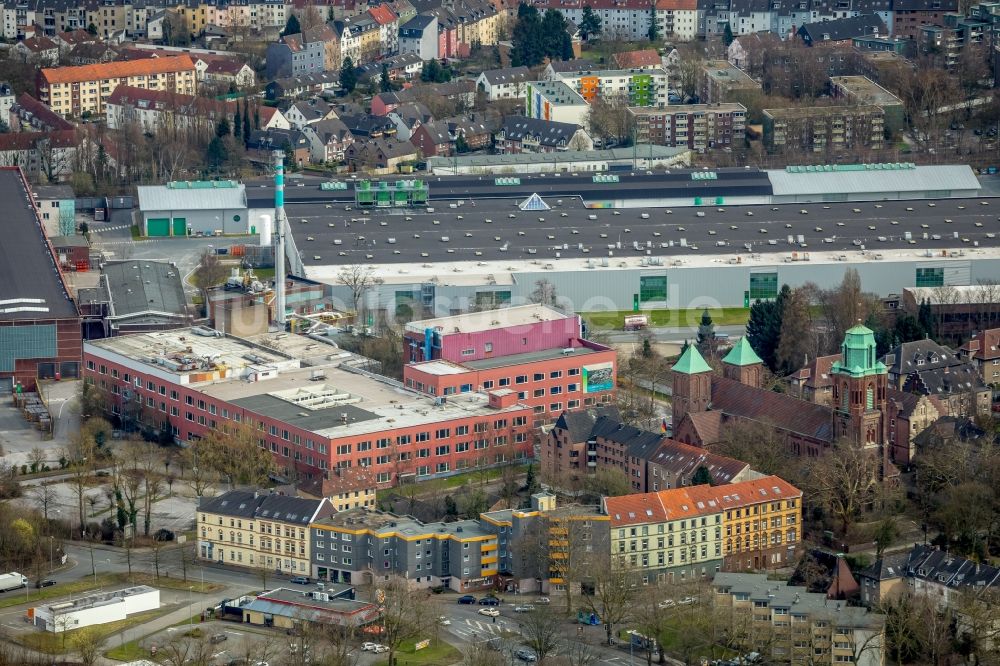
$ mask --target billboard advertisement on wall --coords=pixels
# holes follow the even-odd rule
[[[587,393],[598,392],[612,390],[614,387],[614,379],[613,364],[609,362],[587,366],[583,366],[582,371],[583,392]]]

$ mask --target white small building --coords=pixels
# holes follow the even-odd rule
[[[32,614],[35,626],[51,632],[58,633],[122,620],[132,615],[160,608],[160,593],[158,589],[143,585],[115,591],[90,595],[78,599],[58,602],[34,608]]]
[[[526,84],[534,78],[527,67],[520,66],[516,67],[483,71],[476,80],[477,89],[485,93],[488,101],[495,101],[505,99],[524,99],[526,92]]]

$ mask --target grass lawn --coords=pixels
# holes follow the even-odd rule
[[[71,583],[60,583],[54,586],[38,589],[31,587],[27,588],[28,592],[27,599],[23,590],[15,590],[0,596],[0,609],[23,604],[77,595],[100,588],[115,587],[132,583],[149,585],[163,589],[192,590],[197,593],[207,593],[216,592],[224,588],[222,584],[208,582],[203,584],[190,577],[186,583],[178,577],[167,578],[162,575],[158,580],[151,574],[136,573],[130,578],[126,572],[119,574],[98,574],[96,584],[93,576],[87,576]]]
[[[468,472],[447,477],[416,482],[418,495],[433,491],[450,489],[462,486],[467,482],[474,484],[481,482],[481,472],[477,471]],[[377,500],[406,496],[403,491],[407,486],[397,487],[377,491]],[[485,472],[489,481],[500,477],[502,468],[491,468]],[[528,464],[518,466],[516,471],[518,475],[526,473]]]
[[[698,325],[704,309],[672,310],[653,309],[655,310],[642,310],[638,313],[630,311],[605,311],[580,314],[587,321],[592,330],[622,330],[625,316],[634,314],[646,314],[651,326],[676,326],[681,327]],[[710,308],[709,312],[715,326],[746,325],[750,312],[748,308]]]
[[[432,664],[436,666],[446,666],[462,661],[462,655],[454,646],[442,641],[431,639],[430,646],[417,651],[414,650],[414,641],[409,641],[402,644],[396,655],[397,666],[414,666],[428,664]],[[388,666],[388,660],[377,662],[376,666]]]
[[[10,640],[17,642],[30,649],[48,654],[62,654],[73,649],[73,640],[75,635],[82,631],[94,630],[99,631],[101,636],[107,639],[117,633],[147,622],[168,612],[171,609],[158,609],[134,615],[120,621],[64,632],[58,634],[46,631],[39,631],[11,636]]]

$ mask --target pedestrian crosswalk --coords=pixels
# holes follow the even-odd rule
[[[451,626],[452,633],[460,636],[467,640],[491,636],[495,634],[500,634],[506,627],[507,621],[502,618],[498,618],[496,623],[489,621],[485,622],[469,618],[466,618],[464,624],[457,622]]]
[[[132,225],[128,224],[124,224],[120,225],[99,227],[94,227],[89,229],[89,233],[102,233],[114,231],[125,230],[130,229]]]

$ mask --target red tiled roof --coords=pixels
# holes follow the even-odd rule
[[[685,10],[692,11],[697,10],[697,0],[656,0],[656,10]]]
[[[384,4],[381,4],[376,7],[368,9],[368,14],[380,25],[386,25],[398,20],[398,18],[388,5]]]
[[[58,37],[64,42],[71,45],[94,42],[98,41],[98,38],[92,35],[85,30],[81,29],[77,29],[77,30],[59,33]]]
[[[163,110],[167,110],[187,115],[213,117],[229,116],[236,111],[237,102],[233,100],[226,101],[197,96],[181,94],[170,91],[161,91],[118,85],[109,97],[106,104],[114,106],[135,105],[144,100],[151,104],[161,105]],[[269,119],[274,111],[267,112],[268,107],[260,107],[261,122],[265,122],[265,117]]]
[[[194,63],[188,55],[113,62],[100,64],[41,69],[41,75],[48,84],[77,82],[130,77],[134,76],[187,71],[194,72]]]
[[[623,69],[644,67],[661,65],[662,61],[658,52],[654,49],[644,49],[618,53],[613,56],[615,62],[618,67]]]
[[[648,461],[667,469],[673,473],[682,475],[690,479],[700,466],[704,466],[711,474],[714,482],[718,484],[727,483],[749,466],[745,462],[724,456],[714,454],[703,448],[682,443],[668,438],[655,452],[648,456]]]
[[[718,486],[700,485],[686,488],[689,496],[701,510],[724,510],[778,500],[797,499],[802,497],[802,491],[780,477],[771,475],[752,480]]]
[[[832,380],[830,376],[830,371],[833,363],[842,359],[840,354],[816,357],[810,363],[793,373],[789,377],[802,381],[804,385],[814,388],[827,388],[832,386]]]
[[[786,395],[767,390],[750,387],[729,378],[714,376],[712,380],[711,408],[727,414],[760,422],[768,422],[782,430],[820,441],[828,442],[834,440],[832,410],[828,407],[808,402]]]
[[[210,74],[219,73],[234,75],[238,74],[245,66],[243,63],[234,60],[226,59],[217,59],[208,63],[205,72]]]
[[[70,130],[74,129],[74,125],[54,112],[45,104],[26,93],[21,93],[16,100],[16,104],[24,110],[31,113],[42,123],[55,130]]]
[[[649,11],[653,0],[534,0],[533,4],[539,8],[565,9],[568,8],[581,8],[585,6],[589,6],[595,10],[638,10]]]
[[[77,134],[75,130],[60,130],[52,132],[13,132],[0,134],[0,152],[7,151],[13,151],[28,150],[36,146],[38,141],[47,139],[51,141],[51,147],[64,148],[78,145]]]
[[[705,445],[712,444],[720,441],[721,437],[723,414],[718,411],[708,411],[704,412],[688,413],[685,418],[689,419],[701,443]]]
[[[58,49],[58,46],[52,40],[45,36],[37,36],[25,39],[21,42],[24,47],[33,52],[36,53]]]
[[[964,345],[962,349],[975,353],[970,354],[975,358],[982,360],[989,360],[1000,358],[1000,329],[989,329],[981,332]]]

